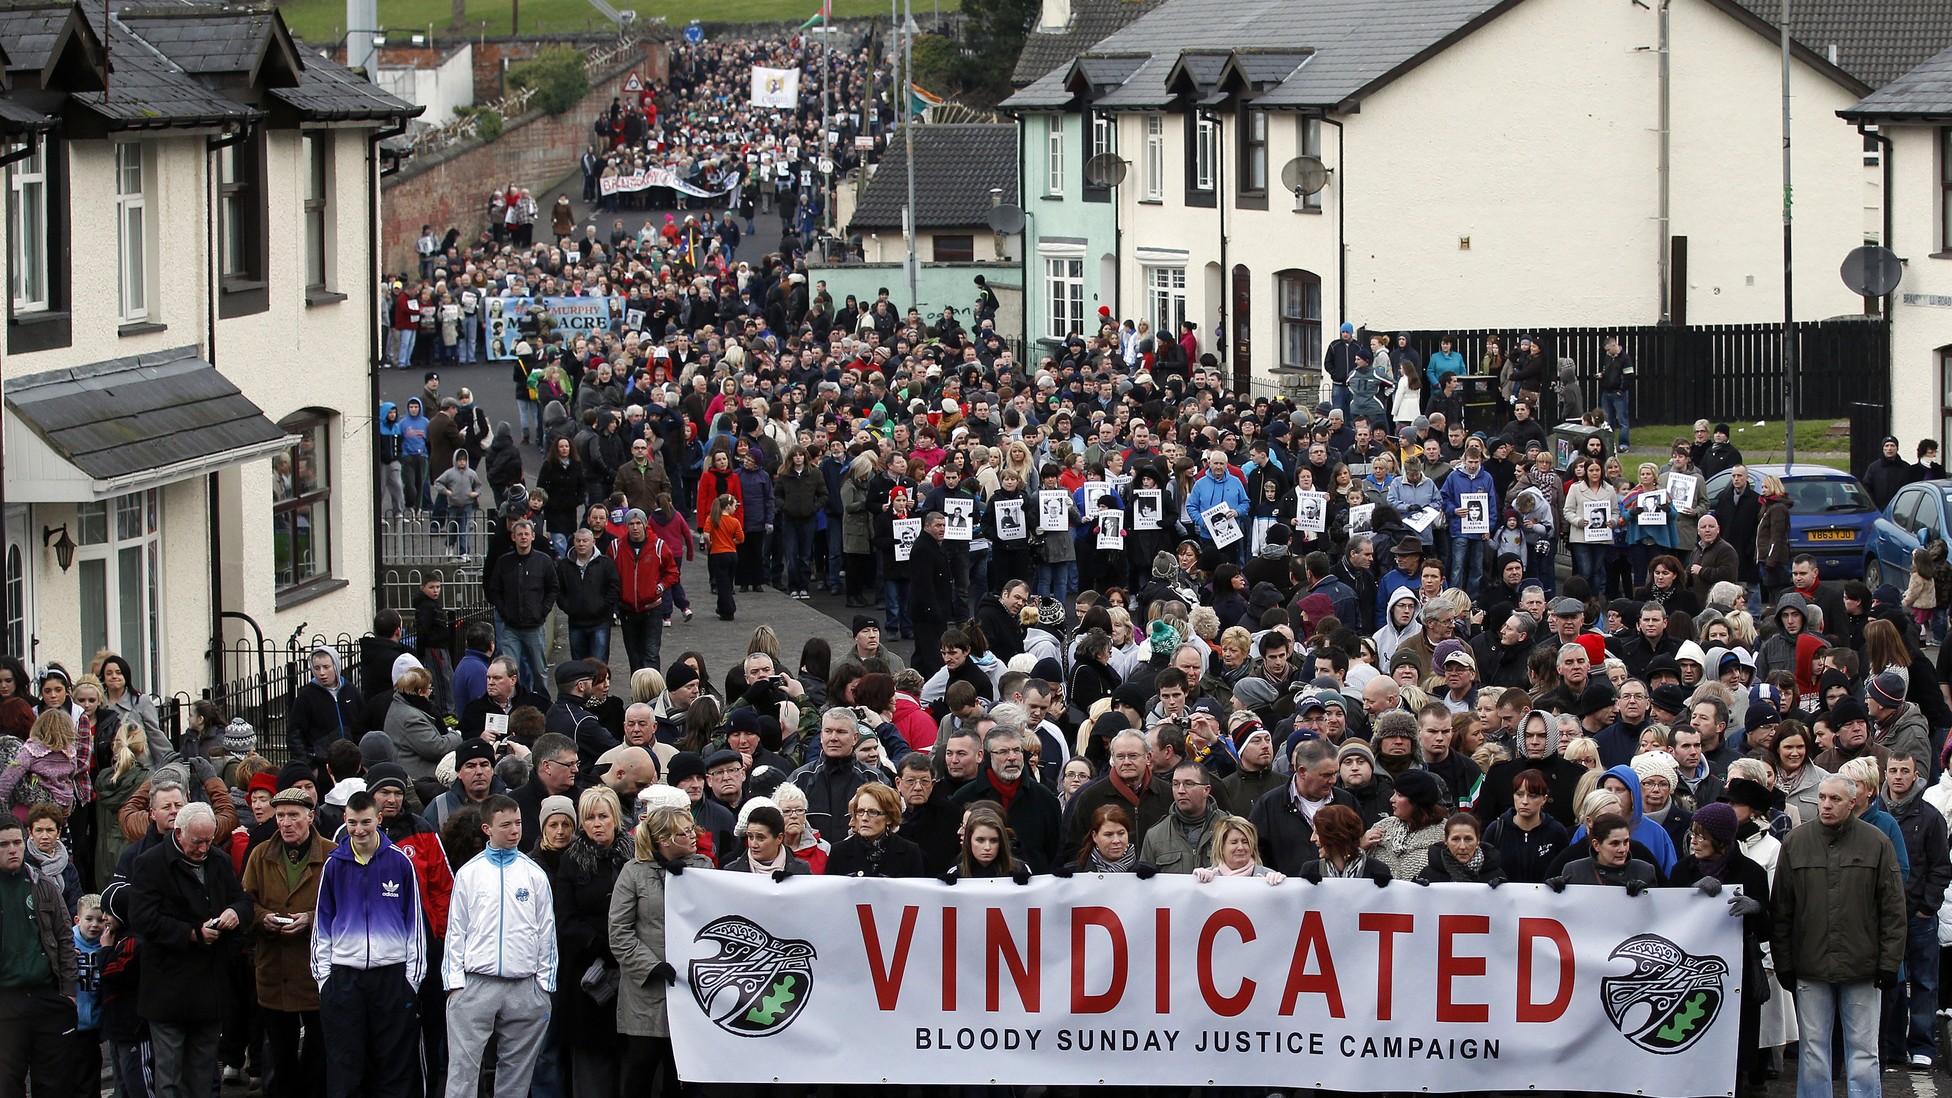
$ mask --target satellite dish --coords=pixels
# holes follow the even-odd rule
[[[1012,235],[1021,231],[1026,223],[1025,210],[1013,204],[1001,204],[991,209],[987,218],[988,224],[994,232],[1003,235]]]
[[[1125,176],[1128,165],[1114,153],[1101,153],[1090,158],[1085,165],[1085,180],[1089,186],[1099,189],[1110,189],[1119,185]]]
[[[1330,172],[1316,156],[1301,156],[1287,162],[1281,170],[1280,177],[1284,187],[1298,195],[1312,195],[1324,189],[1329,181]]]
[[[1845,285],[1858,295],[1868,297],[1883,297],[1893,292],[1900,282],[1903,272],[1902,262],[1890,248],[1865,244],[1850,251],[1841,265],[1840,274]]]

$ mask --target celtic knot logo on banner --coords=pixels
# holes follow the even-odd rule
[[[1720,957],[1694,957],[1659,935],[1643,934],[1625,940],[1610,955],[1611,960],[1629,960],[1635,966],[1630,974],[1606,977],[1600,982],[1603,1005],[1610,1022],[1629,1040],[1642,1049],[1660,1055],[1685,1051],[1713,1026],[1725,999],[1724,981],[1730,969]]]
[[[810,943],[802,940],[777,938],[755,923],[741,916],[727,916],[714,920],[696,934],[695,943],[711,942],[719,946],[716,955],[690,962],[690,983],[696,1003],[718,1027],[738,1037],[763,1037],[782,1031],[800,1015],[812,990],[811,962],[818,956]]]

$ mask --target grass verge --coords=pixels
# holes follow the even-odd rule
[[[380,27],[396,32],[433,29],[436,43],[479,35],[502,36],[511,34],[511,3],[470,3],[466,31],[448,31],[453,7],[445,0],[381,0],[378,6]],[[819,0],[721,0],[707,7],[670,0],[622,0],[612,5],[621,10],[634,8],[641,18],[661,17],[677,28],[700,16],[713,23],[801,23],[819,9]],[[552,34],[606,30],[610,23],[585,0],[525,0],[519,3],[520,27],[523,33]],[[278,6],[293,33],[319,46],[336,42],[344,35],[345,7],[343,0],[291,0]],[[832,0],[835,18],[886,16],[890,8],[881,0]],[[953,10],[960,0],[945,0],[941,10]]]

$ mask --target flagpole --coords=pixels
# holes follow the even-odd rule
[[[831,85],[831,18],[825,18],[830,9],[829,3],[823,0],[821,12],[823,16],[821,27],[823,31],[822,48],[822,118],[820,144],[822,160],[831,167],[834,151],[829,140]],[[834,197],[832,184],[833,178],[831,170],[826,170],[825,174],[825,220],[829,236],[834,231]]]
[[[902,34],[907,61],[907,73],[901,89],[907,182],[907,256],[906,263],[909,294],[908,306],[915,309],[919,301],[918,278],[916,186],[915,166],[913,96],[913,68],[912,47],[914,27],[912,15],[912,0],[903,0],[904,16]]]

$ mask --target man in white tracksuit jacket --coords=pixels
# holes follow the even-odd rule
[[[547,872],[518,850],[523,822],[519,805],[510,797],[495,794],[482,803],[483,828],[490,845],[455,874],[442,975],[448,993],[447,1028],[449,1049],[448,1098],[475,1098],[482,1052],[491,1036],[500,1036],[494,1093],[497,1098],[526,1097],[548,1024],[559,964],[551,887]]]

